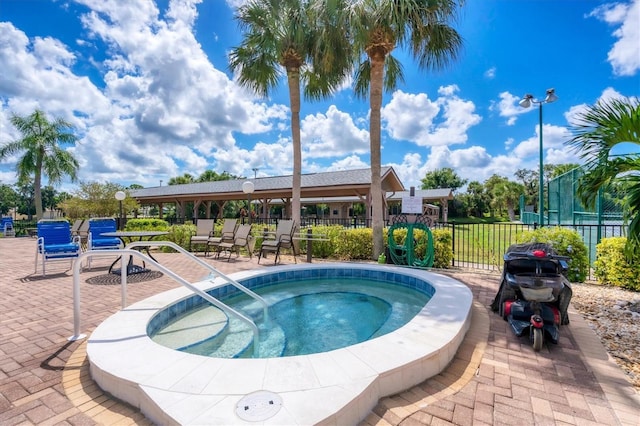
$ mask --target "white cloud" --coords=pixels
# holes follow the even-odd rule
[[[458,144],[467,142],[467,130],[481,121],[481,117],[475,113],[475,106],[472,101],[463,100],[456,95],[459,89],[454,85],[439,87],[438,93],[440,97],[431,101],[426,93],[408,94],[399,90],[393,93],[391,101],[383,107],[381,112],[385,127],[390,136],[395,139],[412,141],[419,146],[433,146]]]
[[[507,119],[506,123],[509,127],[515,124],[518,116],[527,112],[529,109],[523,108],[519,105],[519,101],[523,98],[519,96],[515,96],[508,92],[503,92],[499,94],[500,101],[496,104],[494,101],[490,109],[493,110],[497,108],[499,115]]]
[[[325,158],[341,156],[351,153],[361,154],[369,152],[369,132],[357,127],[349,114],[338,110],[335,105],[331,105],[325,114],[320,113],[306,116],[301,121],[301,135],[303,155],[310,158]]]
[[[577,119],[578,115],[584,113],[589,106],[586,104],[579,104],[571,107],[568,111],[564,113],[565,118],[571,126],[578,124],[578,120]],[[619,99],[624,97],[621,93],[610,87],[605,88],[600,96],[594,103],[600,101],[607,101],[613,99]]]
[[[622,76],[632,76],[636,74],[640,68],[640,0],[632,0],[629,4],[619,3],[611,3],[600,6],[594,9],[589,15],[601,20],[612,26],[616,27],[612,34],[617,40],[611,49],[608,53],[608,60],[612,65],[614,74]]]
[[[490,79],[490,80],[495,78],[496,74],[496,67],[492,67],[485,71],[484,76],[485,78]]]
[[[71,68],[76,60],[76,54],[59,40],[51,38],[30,38],[10,23],[0,23],[0,38],[4,42],[0,51],[0,92],[10,100],[0,106],[5,124],[10,111],[25,116],[38,107],[54,117],[61,117],[71,121],[81,136],[78,146],[71,150],[81,163],[80,180],[105,180],[156,184],[159,178],[180,175],[186,170],[195,175],[209,168],[237,173],[241,157],[226,157],[231,153],[248,155],[237,151],[234,134],[254,134],[287,129],[290,111],[287,106],[257,101],[211,64],[194,35],[193,26],[197,16],[196,4],[202,1],[170,1],[166,15],[162,17],[154,2],[145,0],[118,1],[112,0],[80,0],[91,11],[79,17],[88,35],[80,44],[87,45],[102,43],[107,44],[106,58],[98,64],[104,87],[97,87],[89,78],[76,76]],[[249,157],[260,154],[268,161],[257,145]],[[10,140],[9,132],[2,132],[0,140]],[[290,164],[288,159],[276,158],[277,164]],[[281,149],[274,145],[272,151],[277,152]]]
[[[553,157],[554,150],[560,150],[564,149],[564,143],[571,138],[571,134],[567,128],[547,124],[543,124],[543,147],[545,162],[557,163]],[[540,150],[540,132],[539,125],[536,125],[534,131],[535,135],[521,142],[513,149],[512,154],[516,157],[524,159],[535,156],[539,156]]]

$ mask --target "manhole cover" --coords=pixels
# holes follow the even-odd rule
[[[278,395],[269,391],[257,391],[243,397],[236,405],[236,414],[242,419],[248,421],[263,421],[273,416],[279,411],[282,406],[282,398]]]

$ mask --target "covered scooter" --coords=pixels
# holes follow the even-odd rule
[[[550,245],[542,243],[529,243],[511,245],[504,256],[504,265],[501,283],[491,307],[493,311],[497,311],[508,323],[518,337],[528,332],[535,351],[540,351],[546,338],[556,345],[559,340],[559,326],[569,324],[567,309],[572,295],[571,285],[566,276],[569,258],[558,254]]]

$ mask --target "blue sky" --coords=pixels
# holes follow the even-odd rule
[[[242,40],[233,13],[242,0],[76,0],[0,0],[0,144],[20,137],[9,121],[12,113],[27,115],[39,107],[51,117],[62,117],[72,122],[80,139],[72,151],[81,163],[80,180],[156,186],[186,172],[196,176],[208,169],[251,177],[256,167],[258,176],[288,175],[292,172],[291,135],[286,81],[267,99],[259,98],[238,86],[228,68],[227,53]],[[517,103],[527,92],[542,100],[548,88],[555,88],[559,101],[543,106],[544,161],[555,164],[580,161],[563,143],[570,138],[568,127],[579,110],[604,98],[640,95],[640,0],[609,2],[590,0],[467,0],[455,25],[465,42],[460,58],[442,72],[418,71],[410,57],[399,51],[393,52],[404,64],[405,82],[383,97],[382,165],[393,166],[406,187],[420,185],[420,179],[432,170],[450,166],[463,178],[482,182],[495,173],[514,180],[513,172],[522,168],[538,170],[539,125],[538,108],[522,109]],[[368,100],[355,99],[349,85],[328,100],[302,103],[303,173],[369,167]],[[15,184],[15,157],[0,162],[0,183]],[[76,185],[66,182],[59,189],[73,190]]]

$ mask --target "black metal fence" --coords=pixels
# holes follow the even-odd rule
[[[452,235],[452,245],[454,256],[451,266],[457,267],[491,271],[501,271],[503,262],[503,256],[510,245],[516,243],[518,235],[525,231],[536,230],[537,224],[507,223],[498,222],[494,223],[435,223],[435,229],[449,229]],[[596,259],[596,245],[602,238],[626,235],[626,226],[621,224],[576,224],[574,225],[552,225],[575,230],[582,238],[588,249],[588,261],[591,266]],[[363,218],[353,217],[345,219],[313,218],[302,218],[301,228],[320,226],[340,225],[346,228],[365,228],[371,226],[371,221]],[[26,235],[28,228],[35,227],[35,222],[17,221],[15,227],[18,234]],[[254,218],[251,222],[263,225],[277,225],[279,219],[274,218],[270,219]],[[593,279],[593,271],[589,270],[588,279]],[[244,223],[248,222],[248,218],[244,217],[239,220]]]
[[[510,245],[517,242],[517,236],[525,231],[535,230],[537,225],[531,225],[515,223],[470,224],[450,223],[438,223],[435,228],[448,229],[452,232],[454,257],[452,266],[457,267],[494,271],[502,271],[503,256]],[[577,224],[575,225],[553,225],[574,230],[579,234],[587,247],[588,265],[592,265],[596,258],[596,246],[601,238],[626,235],[626,226],[621,224],[607,225]],[[594,279],[592,267],[588,272],[588,279]]]

